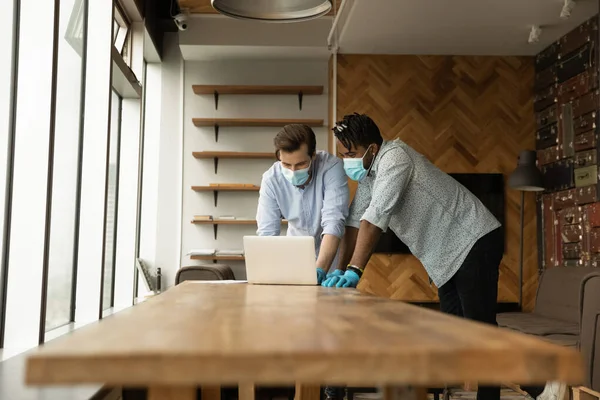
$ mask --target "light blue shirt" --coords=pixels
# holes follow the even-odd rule
[[[281,171],[281,164],[277,161],[263,174],[256,219],[258,227],[257,236],[276,236],[280,235],[281,219],[288,219],[287,236],[311,236],[315,238],[315,250],[318,255],[323,235],[328,234],[333,235],[341,239],[345,229],[345,221],[349,211],[349,190],[342,160],[324,151],[317,151],[311,166],[311,180],[304,188],[296,187],[286,180]]]
[[[350,209],[347,225],[359,228],[361,220],[365,220],[385,231],[390,228],[422,263],[432,281],[439,287],[446,283],[458,270],[469,252],[477,240],[500,226],[498,221],[477,197],[453,178],[439,169],[422,155],[398,139],[384,142],[374,161],[370,173],[358,185],[356,194]]]

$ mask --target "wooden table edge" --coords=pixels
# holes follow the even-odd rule
[[[255,365],[274,365],[263,370],[263,375],[272,377],[267,379],[256,376],[252,382],[256,384],[288,384],[294,382],[306,382],[315,384],[379,386],[383,384],[402,385],[406,384],[429,385],[435,384],[422,376],[411,376],[412,372],[401,374],[392,367],[411,360],[402,360],[396,355],[374,354],[354,355],[350,357],[337,356],[327,360],[323,354],[289,356],[284,368],[276,367],[281,360],[278,356],[263,357],[249,355],[245,357],[228,356],[221,359],[211,356],[201,357],[196,355],[184,356],[179,355],[171,356],[158,354],[154,356],[101,356],[95,355],[71,357],[39,353],[28,356],[26,367],[26,384],[31,385],[88,384],[128,385],[152,382],[161,385],[203,384],[214,385],[225,385],[244,380],[255,372]],[[516,356],[515,352],[503,350],[495,362],[496,366],[484,362],[483,357],[467,372],[455,373],[455,378],[442,383],[461,383],[467,381],[476,381],[499,384],[509,381],[527,384],[553,380],[575,385],[582,385],[585,370],[581,354],[575,350],[566,349],[551,359],[541,354],[537,362],[535,354],[525,355],[529,363],[552,365],[549,369],[511,368],[503,373],[500,379],[494,378],[497,373],[491,374],[480,370],[484,365],[498,369],[509,364]],[[142,361],[148,366],[141,371],[138,367],[136,378],[123,378],[124,373],[135,369]],[[236,369],[231,371],[227,379],[215,371],[222,371],[221,366],[236,364]],[[172,368],[185,372],[173,375],[157,374],[156,371],[168,371]],[[368,367],[370,378],[363,373]],[[530,371],[529,376],[523,371]]]

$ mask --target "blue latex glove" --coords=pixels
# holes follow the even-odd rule
[[[326,275],[325,271],[321,268],[318,268],[316,269],[317,273],[317,284],[321,284],[322,283],[325,278],[326,280]]]
[[[352,288],[356,288],[360,278],[355,272],[350,270],[346,270],[344,274],[339,280],[336,285],[336,287]]]
[[[343,271],[339,269],[336,269],[328,274],[327,273],[326,279],[322,282],[322,286],[327,287],[331,287],[335,286],[335,285],[344,274],[344,271]]]

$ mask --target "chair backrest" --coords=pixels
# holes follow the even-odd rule
[[[595,268],[598,270],[584,278],[582,296],[581,330],[580,337],[580,350],[587,368],[587,374],[585,384],[588,387],[596,391],[600,391],[600,268]]]
[[[187,280],[234,280],[235,278],[232,270],[228,265],[220,264],[214,264],[210,265],[187,266],[180,268],[177,272],[175,279],[175,285]]]
[[[553,267],[544,271],[540,277],[536,300],[535,313],[551,318],[577,323],[580,321],[581,302],[580,297],[582,282],[587,275],[598,270],[592,267]]]

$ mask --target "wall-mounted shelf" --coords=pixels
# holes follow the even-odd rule
[[[324,119],[258,119],[236,118],[192,118],[193,124],[197,127],[202,127],[213,126],[215,134],[215,142],[218,142],[219,127],[282,127],[289,124],[304,124],[313,127],[319,127],[324,125]]]
[[[220,191],[243,192],[256,192],[260,190],[260,186],[249,186],[227,185],[223,184],[218,186],[192,186],[192,190],[197,191],[195,192],[213,191],[214,195],[214,204],[216,208],[218,199],[218,194]]]
[[[221,225],[256,225],[258,221],[254,220],[245,220],[216,219],[212,220],[202,220],[198,221],[192,220],[191,223],[198,225],[213,225],[214,235],[214,239],[217,240],[218,226]],[[282,220],[281,223],[286,224],[289,222],[286,220]]]
[[[216,174],[218,170],[218,164],[219,158],[240,159],[271,159],[275,160],[275,153],[245,152],[237,152],[215,151],[202,151],[200,152],[192,152],[193,156],[197,159],[208,159],[213,158],[214,162],[214,169]]]
[[[224,255],[220,256],[216,255],[212,255],[210,256],[190,256],[191,261],[192,260],[212,260],[215,264],[219,261],[244,261],[246,257],[242,256],[230,256]]]
[[[218,104],[219,96],[225,94],[250,95],[298,95],[299,109],[302,110],[302,101],[304,95],[323,95],[323,86],[299,86],[257,85],[192,85],[193,92],[197,95],[214,94],[215,110],[218,110]]]

